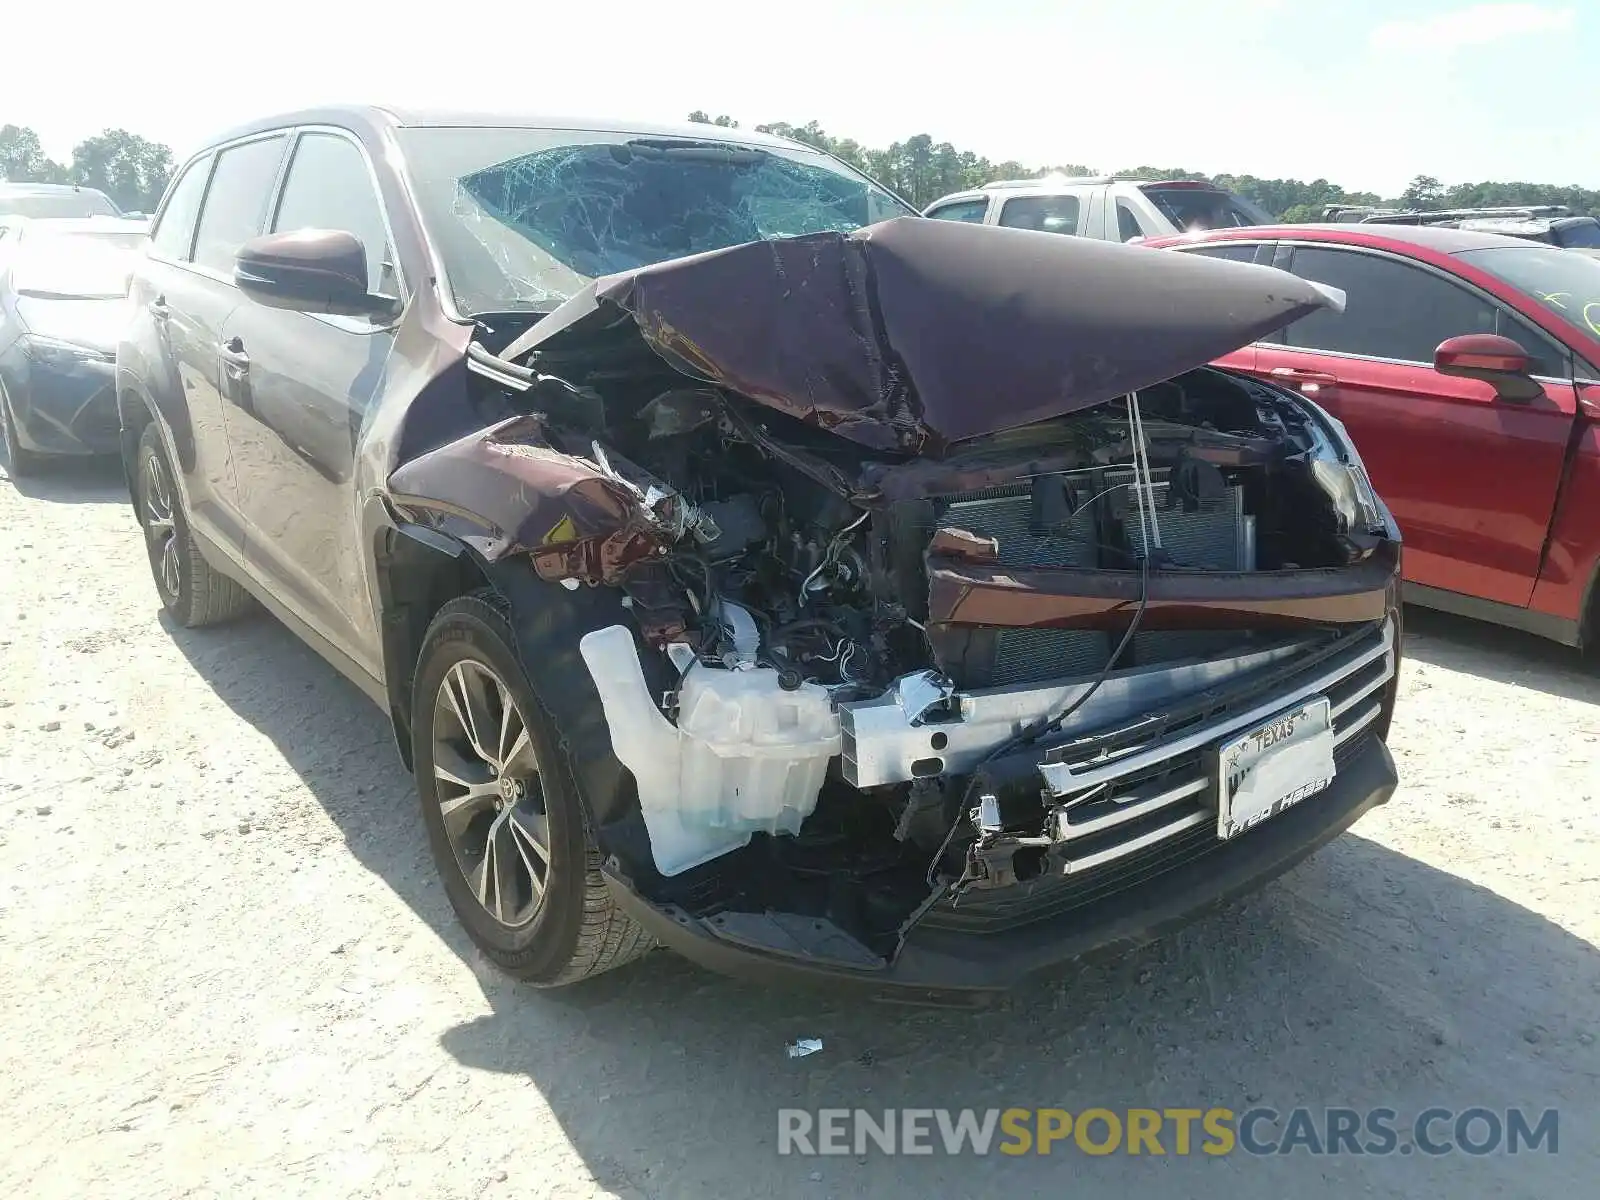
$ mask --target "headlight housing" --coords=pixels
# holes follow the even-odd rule
[[[109,363],[114,361],[114,353],[56,338],[29,333],[21,337],[20,344],[25,354],[30,358],[40,363],[60,366],[71,366],[83,363]]]
[[[1313,477],[1328,496],[1342,525],[1341,532],[1348,535],[1361,533],[1390,538],[1399,538],[1386,509],[1376,494],[1360,455],[1343,424],[1319,406],[1301,396],[1301,401],[1313,417],[1310,427],[1316,442],[1310,460]]]

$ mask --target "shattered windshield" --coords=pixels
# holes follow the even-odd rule
[[[399,130],[423,217],[443,262],[456,306],[463,314],[553,309],[598,276],[757,240],[832,231],[844,232],[914,212],[888,192],[826,156],[796,147],[758,147],[729,142],[558,130],[441,127]]]

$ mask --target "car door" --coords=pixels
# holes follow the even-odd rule
[[[1407,582],[1525,608],[1537,579],[1576,406],[1569,354],[1484,292],[1428,264],[1366,248],[1294,244],[1288,264],[1294,274],[1344,290],[1346,310],[1314,312],[1257,348],[1256,372],[1300,390],[1343,420],[1405,538]],[[1437,344],[1459,334],[1499,332],[1521,342],[1534,356],[1544,394],[1531,402],[1501,400],[1487,382],[1441,375],[1432,368]]]
[[[232,476],[222,412],[219,352],[222,326],[240,297],[232,282],[230,245],[251,235],[259,225],[287,140],[281,133],[239,142],[198,158],[188,166],[166,200],[129,298],[137,316],[130,326],[141,333],[138,371],[171,432],[187,499],[189,520],[197,533],[237,561],[243,562],[245,537]]]
[[[242,512],[251,534],[250,551],[256,571],[270,581],[276,596],[315,631],[375,679],[381,678],[381,648],[358,545],[360,499],[354,478],[355,450],[365,416],[383,384],[395,336],[394,320],[300,313],[269,307],[247,299],[234,311],[224,332],[225,408]],[[400,295],[392,244],[367,155],[358,140],[343,131],[319,128],[299,131],[268,226],[273,233],[306,228],[340,229],[357,235],[367,252],[370,292]]]

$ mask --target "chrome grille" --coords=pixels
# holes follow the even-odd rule
[[[1388,623],[1320,665],[1236,710],[1170,732],[1152,742],[1120,748],[1109,756],[1040,764],[1048,793],[1056,798],[1054,838],[1065,846],[1064,869],[1068,875],[1090,870],[1217,821],[1217,796],[1208,751],[1223,740],[1301,701],[1324,694],[1330,699],[1337,750],[1347,755],[1382,712],[1383,690],[1394,674],[1393,626]]]

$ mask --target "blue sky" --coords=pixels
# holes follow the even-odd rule
[[[125,8],[115,19],[64,4],[26,3],[9,15],[2,123],[33,125],[53,155],[65,158],[74,142],[113,124],[171,144],[181,155],[214,131],[254,116],[333,99],[676,120],[695,107],[732,114],[744,122],[818,119],[828,132],[878,145],[921,131],[991,157],[1035,163],[1081,162],[1101,170],[1143,164],[1315,179],[1394,194],[1417,172],[1445,180],[1519,179],[1600,187],[1600,146],[1588,120],[1600,110],[1590,81],[1600,60],[1600,5],[1588,2],[1468,4],[1442,0],[1079,0],[1051,4],[1018,0],[625,0],[356,4],[343,0],[270,0],[249,6],[162,0]],[[92,43],[78,38],[86,22],[97,27]]]

